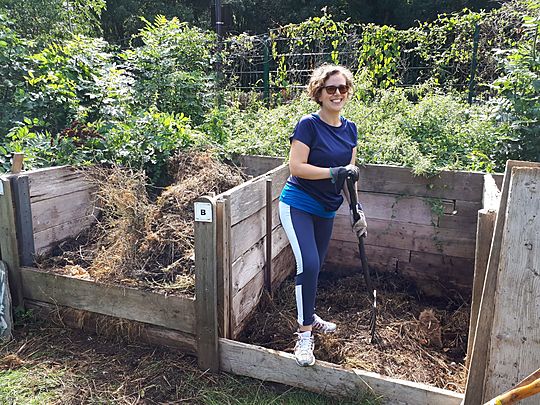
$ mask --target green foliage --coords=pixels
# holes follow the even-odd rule
[[[74,35],[92,35],[100,33],[100,16],[106,5],[106,0],[0,0],[0,9],[7,10],[17,27],[18,32],[24,37],[33,39],[40,43],[44,44],[61,39],[67,39]]]
[[[491,171],[495,169],[492,160],[493,147],[501,138],[499,127],[494,118],[489,113],[488,107],[470,106],[456,95],[444,95],[425,89],[415,92],[396,89],[378,91],[372,99],[352,99],[343,114],[357,124],[359,134],[358,159],[359,163],[383,163],[410,166],[417,173],[431,173],[444,169],[462,169]],[[248,110],[240,112],[234,109],[225,114],[223,126],[228,134],[227,150],[234,153],[262,154],[285,157],[289,149],[289,137],[298,119],[304,114],[316,111],[317,106],[303,97],[289,104],[270,109]],[[420,96],[419,102],[410,101]]]
[[[504,75],[494,81],[493,86],[498,91],[498,97],[496,107],[500,121],[504,123],[509,133],[510,142],[500,143],[498,150],[499,160],[514,159],[540,161],[540,42],[539,38],[540,22],[538,15],[540,4],[531,2],[531,10],[535,16],[525,16],[522,25],[525,35],[525,40],[520,42],[516,48],[498,52],[504,69]]]
[[[144,42],[142,46],[126,51],[124,56],[137,79],[135,83],[136,103],[147,108],[154,105],[161,111],[187,114],[195,124],[202,123],[204,115],[211,106],[212,96],[213,78],[211,72],[212,60],[211,53],[215,40],[214,34],[190,26],[186,23],[181,22],[176,18],[169,20],[162,16],[158,16],[153,24],[146,20],[146,25],[137,36]]]
[[[358,58],[358,65],[359,69],[365,69],[374,84],[383,88],[387,88],[397,83],[398,63],[400,59],[401,49],[400,42],[407,41],[407,36],[402,32],[387,26],[378,26],[371,24],[367,24],[364,28],[362,36],[362,44]]]

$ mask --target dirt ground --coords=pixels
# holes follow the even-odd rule
[[[370,344],[369,324],[371,309],[362,274],[357,273],[347,277],[335,278],[329,273],[320,274],[316,313],[324,319],[337,323],[339,329],[333,334],[317,334],[315,338],[315,355],[317,359],[381,374],[387,376],[426,384],[459,392],[464,392],[466,373],[464,361],[466,353],[470,306],[462,300],[430,300],[419,295],[410,284],[394,275],[385,277],[377,282],[377,343]],[[296,309],[294,295],[294,279],[288,279],[273,295],[273,299],[265,296],[240,339],[245,342],[293,353],[295,340],[296,320]]]
[[[267,384],[257,380],[223,373],[210,373],[198,369],[195,358],[164,348],[148,346],[114,336],[102,336],[67,328],[61,325],[33,319],[26,312],[23,319],[19,318],[12,342],[0,344],[0,403],[15,405],[42,405],[119,404],[142,405],[165,404],[224,405],[262,405],[267,404],[330,405],[347,404],[378,405],[378,401],[372,397],[345,399],[334,399],[275,384]]]
[[[169,163],[168,169],[172,184],[161,190],[148,186],[144,173],[120,168],[94,168],[84,171],[83,175],[96,187],[97,206],[101,209],[97,223],[85,232],[75,238],[61,242],[49,256],[36,258],[36,264],[40,269],[101,282],[119,284],[170,294],[194,294],[194,258],[193,203],[198,197],[211,193],[219,194],[243,182],[246,178],[238,168],[221,162],[211,153],[197,151],[184,151],[174,156]]]

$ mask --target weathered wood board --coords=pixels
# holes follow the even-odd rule
[[[354,395],[364,391],[371,391],[377,396],[381,396],[384,404],[409,405],[460,405],[463,395],[417,383],[385,377],[378,374],[354,369],[348,370],[333,364],[319,361],[312,367],[299,367],[292,354],[273,350],[225,339],[220,339],[220,365],[222,370],[267,381],[291,385],[318,393],[343,397],[349,395]]]
[[[524,168],[514,167],[512,171],[511,183],[509,189],[505,223],[500,252],[499,271],[494,298],[494,314],[485,379],[484,398],[488,400],[511,388],[539,367],[540,340],[540,168]],[[536,396],[519,402],[524,405],[536,405],[539,401]]]
[[[55,322],[92,333],[105,334],[114,333],[115,339],[118,334],[123,334],[126,339],[132,339],[153,345],[159,345],[179,350],[185,353],[197,355],[197,347],[194,335],[153,325],[136,323],[137,328],[128,328],[125,330],[121,327],[126,325],[129,321],[91,312],[60,306],[39,301],[27,300],[25,304],[28,308],[33,310],[35,315],[41,318],[49,319]],[[116,324],[120,327],[110,327]],[[137,332],[133,336],[133,329]]]
[[[505,225],[508,195],[510,185],[512,168],[517,167],[540,167],[539,163],[508,160],[506,164],[506,168],[501,188],[500,202],[495,222],[492,240],[482,293],[482,297],[478,314],[476,332],[475,332],[472,352],[467,354],[470,356],[470,364],[464,401],[464,405],[474,405],[482,403],[486,367],[489,349],[488,344],[491,338],[494,313],[494,299],[497,283],[502,238]]]
[[[24,297],[27,299],[65,306],[73,308],[165,327],[189,333],[195,333],[195,299],[177,296],[167,296],[147,291],[143,291],[131,288],[100,284],[92,281],[44,272],[33,268],[21,267],[21,273]]]

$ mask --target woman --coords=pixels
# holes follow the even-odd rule
[[[336,324],[323,320],[314,313],[318,275],[326,254],[331,235],[335,213],[344,200],[341,194],[346,177],[351,176],[358,179],[358,170],[355,164],[357,140],[358,136],[355,124],[339,115],[353,89],[353,75],[347,68],[335,65],[324,65],[314,70],[307,88],[308,94],[321,108],[316,112],[301,118],[290,138],[291,142],[289,165],[291,174],[280,196],[279,210],[281,222],[287,235],[294,253],[297,267],[295,291],[299,326],[294,354],[297,362],[301,366],[311,366],[316,362],[313,353],[314,345],[312,330],[329,333],[336,331]],[[366,229],[366,221],[360,206],[356,208],[360,215],[360,220],[353,223],[353,230],[362,236]]]

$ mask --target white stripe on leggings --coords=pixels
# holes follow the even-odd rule
[[[282,225],[286,233],[295,257],[296,258],[297,270],[296,274],[298,275],[303,272],[303,265],[301,252],[299,244],[292,222],[290,206],[280,201],[279,204],[279,212]],[[303,325],[303,312],[302,289],[302,285],[297,285],[295,288],[296,303],[297,307],[298,321],[299,325]]]

